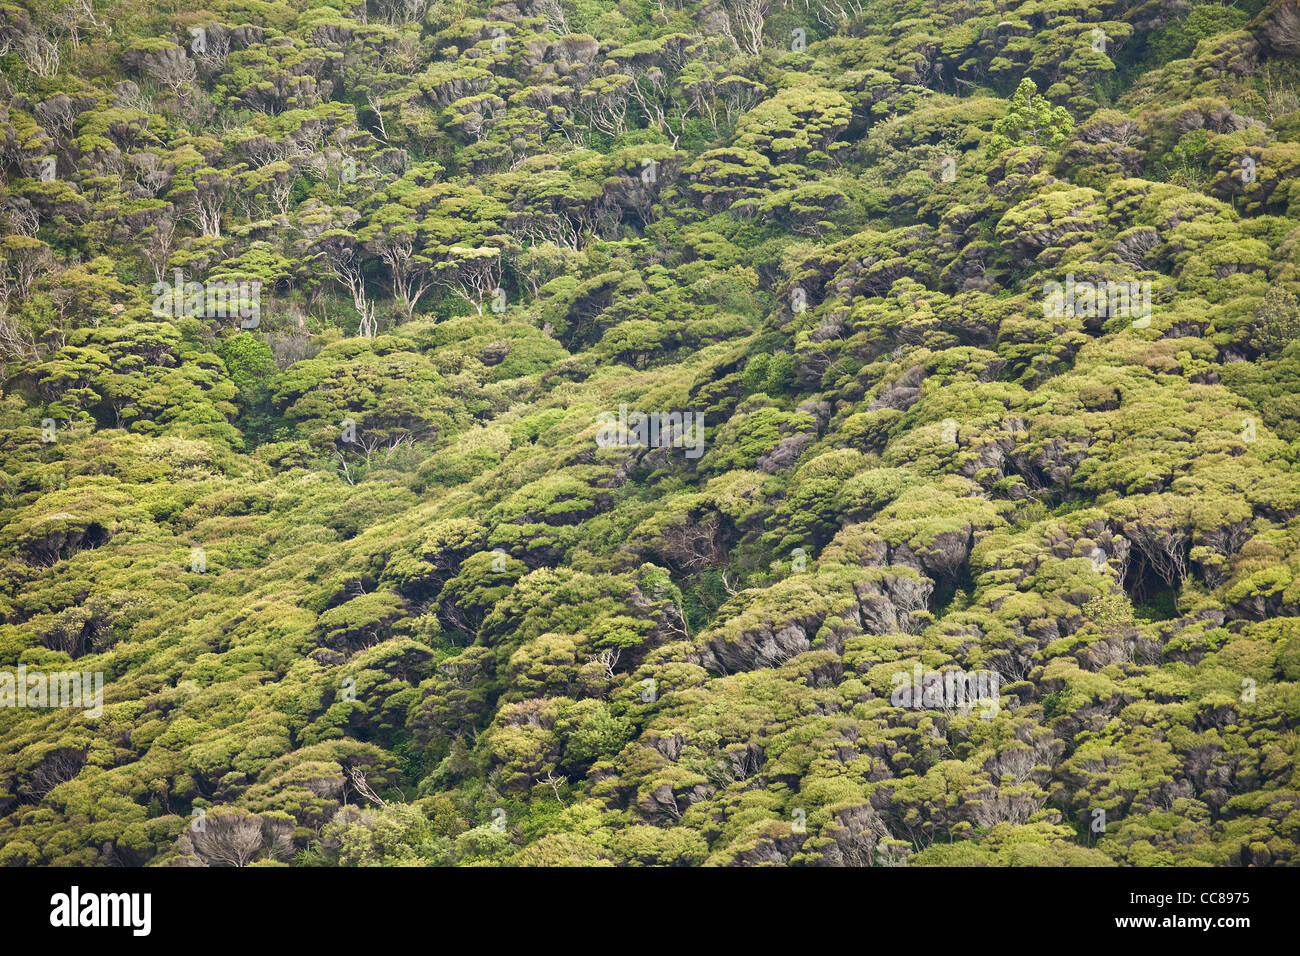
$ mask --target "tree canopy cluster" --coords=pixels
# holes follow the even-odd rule
[[[1300,863],[1300,13],[1297,0],[184,0],[0,0],[0,670],[102,672],[104,713],[0,706],[0,865],[1284,865]],[[997,711],[892,704],[893,676],[915,670],[997,674]],[[704,451],[596,441],[602,416],[621,409],[703,415]],[[189,282],[257,290],[257,316],[155,308],[159,293]],[[1044,290],[1065,282],[1144,287],[1149,307],[1045,309]]]

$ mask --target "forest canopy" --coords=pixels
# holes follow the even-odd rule
[[[408,865],[1257,866],[1300,863],[1300,7],[1295,0],[270,0],[0,0],[0,864],[80,866]]]

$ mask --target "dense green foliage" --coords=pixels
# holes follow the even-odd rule
[[[0,670],[103,672],[104,712],[0,707],[0,864],[1262,865],[1300,862],[1300,9],[1295,0],[996,0],[209,0],[0,0]],[[917,668],[997,674],[997,711],[894,704],[895,676]],[[703,451],[597,440],[619,409],[703,414]],[[1131,310],[1046,307],[1050,283],[1135,289]],[[185,282],[241,284],[261,298],[256,313],[188,309]]]

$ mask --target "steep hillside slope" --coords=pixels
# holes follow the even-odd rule
[[[1295,0],[1195,3],[1188,0],[508,0],[178,0],[0,1],[0,729],[0,864],[108,865],[342,864],[1278,865],[1300,858],[1300,9]],[[49,707],[21,685],[60,671],[102,675],[102,706]]]

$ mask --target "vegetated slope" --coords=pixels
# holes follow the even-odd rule
[[[5,3],[0,8],[3,341],[0,668],[104,673],[104,712],[0,707],[0,862],[7,864],[453,863],[460,864],[1289,864],[1297,858],[1300,643],[1300,9],[1293,0],[1221,4],[903,0],[387,2]],[[896,676],[915,670],[997,674],[997,708],[898,705]],[[605,442],[619,409],[704,415],[704,450]],[[1052,290],[1090,281],[1139,292],[1118,314],[1050,307]],[[233,315],[186,307],[185,283],[245,282],[258,309]]]

